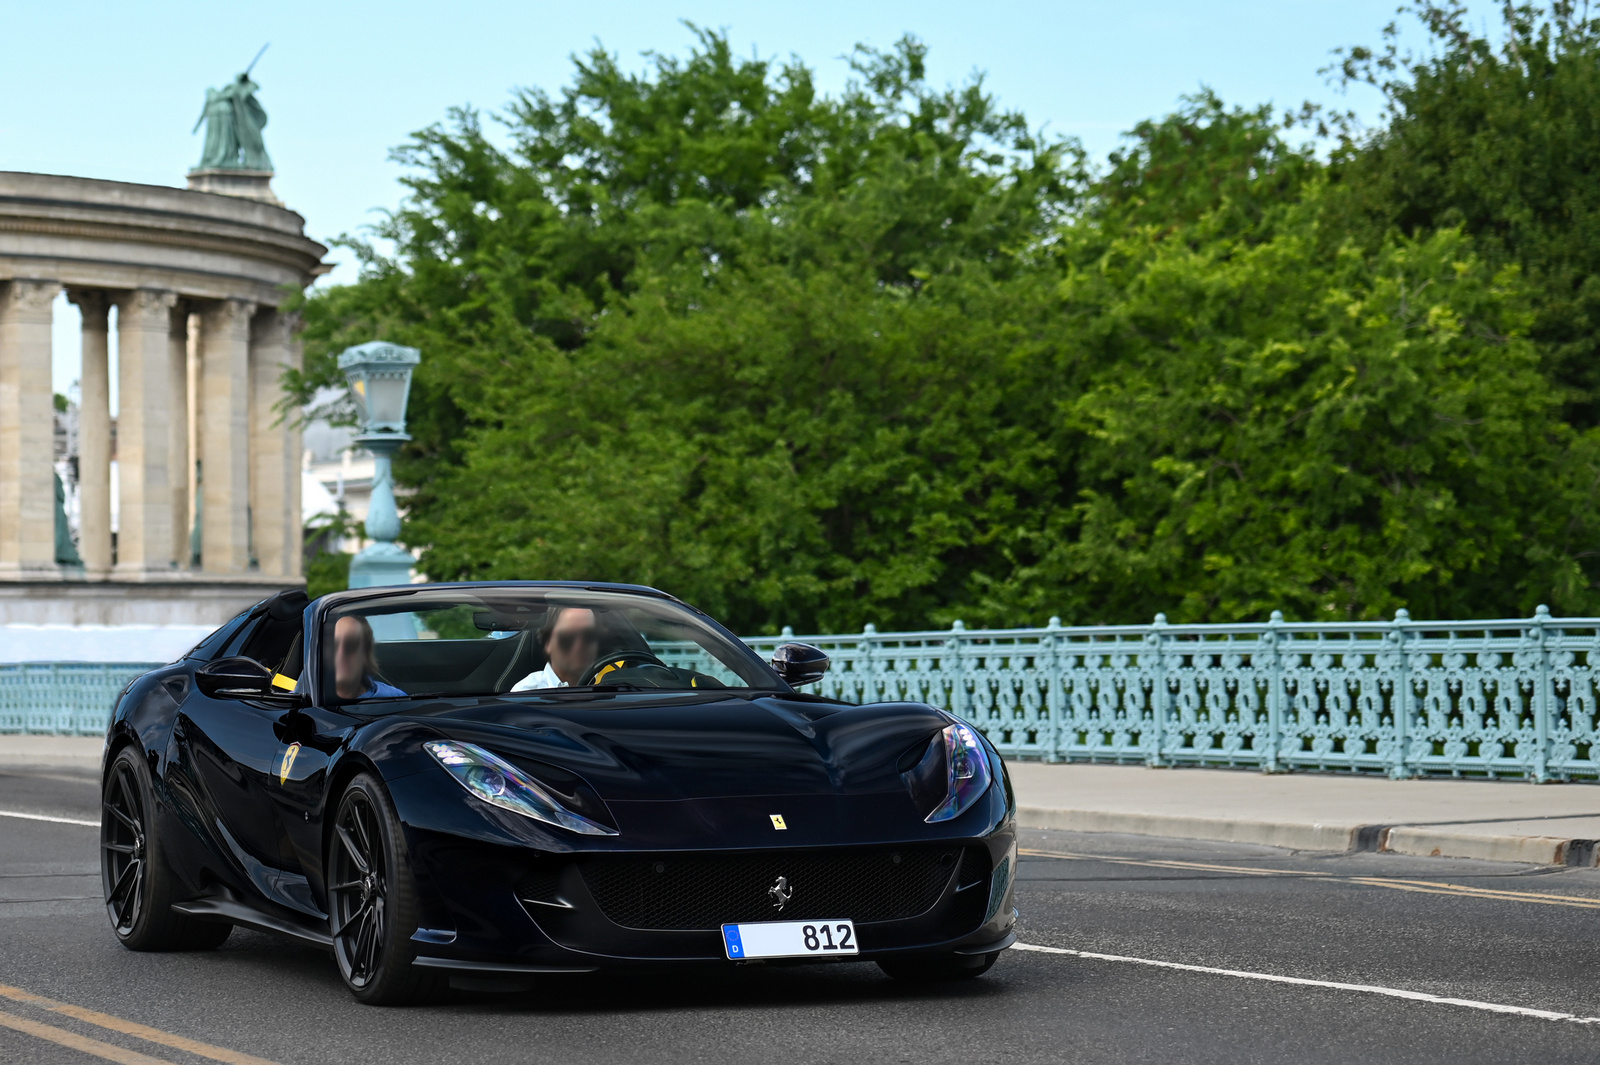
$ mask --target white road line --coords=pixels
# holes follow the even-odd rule
[[[100,827],[100,822],[87,820],[27,813],[10,811],[0,811],[0,817],[6,817],[55,823],[69,824],[96,828]]]
[[[1017,943],[1012,949],[1066,955],[1100,961],[1131,963],[1162,968],[1270,982],[1372,994],[1415,1001],[1458,1006],[1489,1012],[1584,1024],[1600,1024],[1600,1017],[1588,1017],[1567,1013],[1435,995],[1427,993],[1370,985],[1335,982],[1247,971],[1234,970],[1127,956],[1113,955],[1031,944]]]

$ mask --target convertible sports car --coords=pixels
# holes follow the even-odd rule
[[[177,662],[139,677],[119,696],[108,731],[103,776],[102,870],[107,910],[116,936],[131,950],[215,949],[238,924],[329,946],[351,993],[372,1005],[417,1001],[451,979],[473,985],[633,964],[737,965],[870,959],[897,979],[944,979],[980,976],[1013,941],[1014,803],[1003,763],[981,734],[936,707],[901,702],[855,706],[795,690],[822,677],[829,661],[818,648],[785,643],[768,665],[711,618],[668,595],[643,587],[562,582],[506,582],[361,589],[308,600],[302,591],[282,592],[232,619]]]

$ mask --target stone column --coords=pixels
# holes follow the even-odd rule
[[[52,339],[52,303],[61,286],[57,282],[19,279],[0,286],[0,577],[56,576],[59,572],[55,559],[53,448],[54,413],[51,380]]]
[[[202,570],[217,574],[247,573],[250,561],[249,528],[249,446],[250,442],[249,353],[253,303],[241,300],[225,300],[211,305],[203,312],[201,344],[201,405],[203,416],[199,431],[202,468]]]
[[[115,573],[118,578],[136,580],[153,573],[171,573],[174,568],[172,520],[172,472],[169,468],[168,420],[170,416],[169,343],[170,316],[178,297],[170,291],[140,289],[119,297],[119,407],[117,427],[117,452],[119,483],[119,514]]]
[[[285,423],[284,449],[288,496],[285,506],[288,526],[285,575],[294,578],[303,577],[302,471],[303,453],[303,435],[299,424],[290,420]],[[298,315],[288,315],[286,323],[286,364],[296,370],[303,369],[303,350],[299,335],[304,323]]]
[[[168,377],[168,462],[171,498],[172,555],[179,569],[187,568],[190,556],[189,546],[190,526],[189,491],[190,470],[188,395],[188,345],[190,309],[186,301],[179,300],[171,312],[169,318],[167,367]]]
[[[194,310],[189,321],[187,378],[189,422],[187,432],[189,461],[186,484],[190,505],[185,528],[189,538],[183,558],[186,565],[198,566],[199,541],[194,536],[196,524],[201,521],[203,496],[201,481],[203,406],[202,350],[203,336],[203,315]]]
[[[112,567],[110,470],[111,452],[111,422],[109,408],[108,317],[110,300],[106,292],[91,290],[69,290],[69,298],[82,312],[82,350],[79,452],[80,516],[79,552],[84,562],[86,576],[92,579],[108,577]]]
[[[279,410],[284,394],[281,380],[285,370],[296,365],[292,317],[267,307],[256,315],[250,351],[251,389],[251,524],[256,557],[261,573],[287,576],[295,573],[294,560],[299,556],[298,469],[299,433],[292,414]]]

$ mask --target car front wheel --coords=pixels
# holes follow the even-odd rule
[[[418,926],[420,910],[400,824],[385,790],[375,777],[364,772],[353,779],[339,801],[330,837],[327,869],[330,931],[338,966],[347,987],[358,1000],[369,1005],[401,1005],[424,1000],[441,986],[438,973],[412,966],[416,953],[411,937]]]

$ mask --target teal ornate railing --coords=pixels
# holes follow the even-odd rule
[[[1150,625],[1008,629],[878,633],[870,626],[860,634],[750,638],[746,642],[764,655],[785,640],[799,639],[825,648],[834,662],[819,691],[852,702],[910,699],[938,704],[976,724],[1007,756],[1039,759],[1383,773],[1397,778],[1426,774],[1551,780],[1600,779],[1596,672],[1600,670],[1600,618],[1555,618],[1541,607],[1532,618],[1465,621],[1413,621],[1402,610],[1393,621],[1334,624],[1288,623],[1277,613],[1265,624],[1170,625],[1160,616]],[[0,732],[32,731],[97,734],[103,730],[112,698],[139,666],[37,665],[0,667]]]
[[[156,666],[149,664],[38,663],[0,666],[0,733],[40,733],[66,735],[103,735],[107,728],[111,708],[119,692],[131,679]]]
[[[1076,761],[1381,772],[1397,778],[1426,774],[1559,780],[1600,778],[1596,693],[1600,656],[1600,618],[1554,618],[1542,606],[1531,619],[1414,622],[1403,610],[1390,622],[1319,624],[1285,622],[1277,611],[1266,624],[1168,625],[1160,614],[1152,625],[1043,628],[935,631],[798,637],[826,649],[834,661],[821,693],[855,702],[908,698],[938,704],[975,723],[1006,756]],[[794,636],[747,640],[760,652]]]

